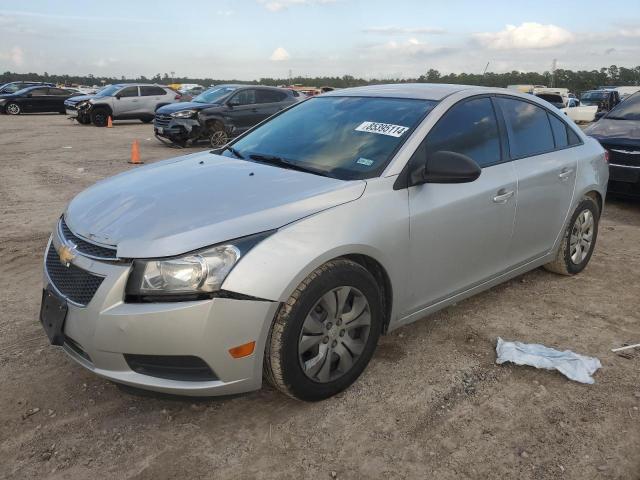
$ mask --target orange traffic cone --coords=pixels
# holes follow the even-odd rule
[[[140,164],[144,163],[140,160],[139,145],[138,140],[134,140],[134,141],[131,148],[131,158],[129,162],[127,163],[134,164]]]
[[[107,128],[112,128],[113,126],[112,121],[112,117],[110,116],[108,117]]]

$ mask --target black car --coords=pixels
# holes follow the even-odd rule
[[[78,94],[61,88],[42,86],[31,86],[23,89],[11,94],[6,94],[0,95],[0,111],[7,114],[16,115],[23,113],[38,112],[52,112],[65,113],[64,101],[69,98]]]
[[[630,96],[606,114],[598,121],[586,129],[585,133],[597,139],[609,153],[609,168],[610,174],[608,191],[612,193],[621,195],[640,196],[640,91]]]
[[[580,97],[580,104],[584,106],[597,106],[598,108],[595,116],[596,120],[600,119],[609,111],[621,102],[619,94],[616,90],[591,90],[583,93]]]
[[[42,82],[26,81],[15,81],[0,85],[0,94],[7,94],[14,93],[25,88],[32,86],[46,86],[55,87],[55,84]]]
[[[201,139],[209,139],[213,147],[226,144],[231,137],[236,136],[279,111],[301,100],[290,90],[281,88],[249,85],[218,85],[195,97],[191,102],[176,103],[159,108],[156,112],[154,123],[155,136],[165,138],[176,144],[183,146]]]

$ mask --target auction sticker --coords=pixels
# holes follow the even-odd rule
[[[354,129],[357,131],[380,134],[395,137],[400,137],[410,128],[408,127],[391,124],[381,123],[368,121],[367,120]]]

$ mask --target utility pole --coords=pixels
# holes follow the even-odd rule
[[[171,72],[171,82],[174,83],[175,71],[171,71],[170,74]]]
[[[553,59],[552,66],[552,71],[551,86],[552,88],[555,87],[555,73],[557,66],[557,59]]]

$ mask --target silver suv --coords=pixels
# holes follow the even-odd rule
[[[103,127],[107,125],[110,115],[113,120],[138,119],[146,123],[153,121],[156,110],[162,106],[179,101],[181,97],[179,93],[165,86],[149,84],[114,84],[100,91],[94,96],[76,103],[70,102],[65,103],[66,112],[70,117],[75,118],[81,123],[92,123],[97,126]]]
[[[100,182],[72,199],[47,245],[41,320],[50,340],[86,368],[113,381],[158,391],[194,395],[226,395],[260,388],[263,376],[286,394],[305,400],[324,399],[348,387],[363,371],[374,353],[379,336],[539,266],[563,275],[575,275],[587,266],[595,245],[608,179],[605,150],[554,107],[536,97],[506,90],[453,85],[403,84],[337,90],[295,104],[218,149],[159,162]]]

